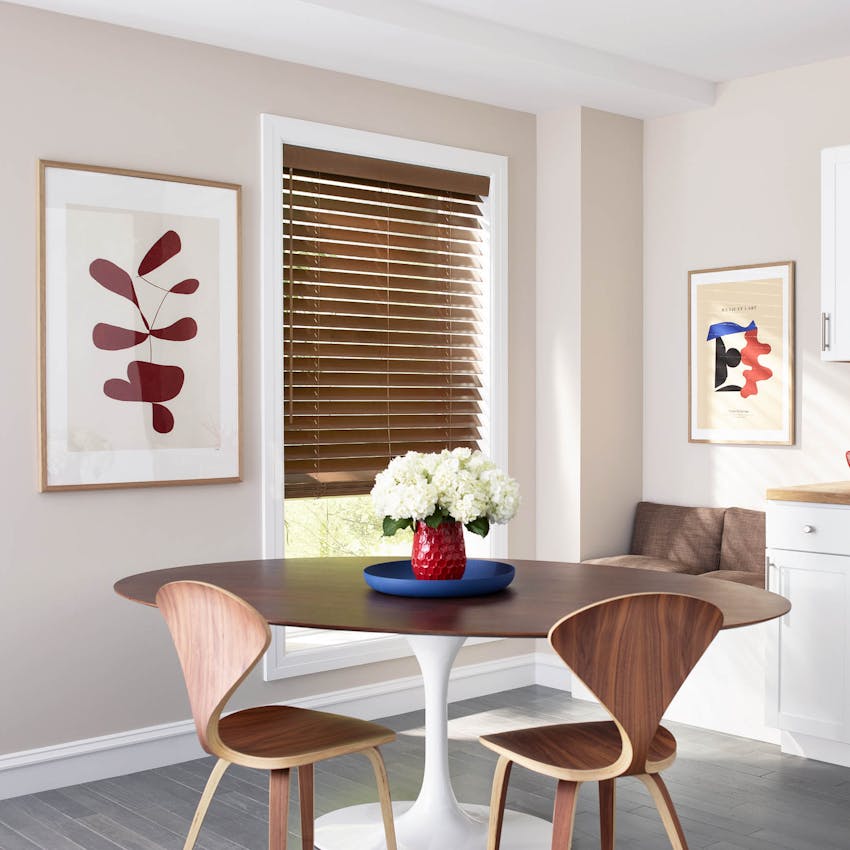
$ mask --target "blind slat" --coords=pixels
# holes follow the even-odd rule
[[[431,194],[425,194],[411,190],[403,191],[356,186],[343,179],[326,178],[319,180],[314,177],[294,174],[293,181],[293,190],[300,195],[317,196],[325,196],[384,205],[415,207],[469,215],[480,216],[482,212],[479,202],[457,200]],[[288,203],[288,185],[284,190],[287,194],[286,203]]]
[[[333,454],[328,458],[322,458],[317,455],[310,455],[305,448],[300,446],[286,447],[285,451],[286,465],[294,471],[328,471],[327,467],[323,468],[322,460],[333,460],[335,468],[344,469],[361,469],[368,468],[363,461],[368,458],[370,462],[378,461],[380,465],[376,467],[379,471],[395,456],[409,451],[428,452],[439,450],[438,446],[445,445],[436,441],[432,442],[422,441],[401,442],[391,445],[384,443],[360,446],[351,446],[348,453]],[[455,442],[454,447],[476,448],[477,443],[473,440]]]
[[[410,249],[417,252],[448,252],[454,255],[471,255],[470,261],[476,261],[480,255],[480,241],[473,242],[447,238],[432,238],[421,235],[406,235],[354,228],[334,227],[292,223],[291,232],[294,239],[316,240],[321,239],[367,246],[377,245],[384,249]]]
[[[420,221],[390,220],[380,217],[363,217],[334,212],[301,208],[296,208],[291,211],[291,221],[321,226],[328,225],[336,227],[345,227],[360,230],[375,231],[390,235],[412,235],[430,239],[464,242],[483,242],[482,224],[449,226],[448,221],[437,224],[427,224]]]
[[[385,430],[389,427],[391,431],[408,428],[465,429],[481,429],[481,417],[477,415],[454,414],[450,423],[446,423],[445,417],[438,411],[430,411],[415,415],[411,414],[381,413],[371,411],[361,415],[347,415],[343,413],[328,415],[318,415],[310,413],[300,413],[286,419],[296,422],[299,433],[323,432],[344,429],[363,431]]]
[[[346,286],[337,286],[326,283],[296,281],[289,290],[294,297],[319,298],[335,300],[360,301],[376,303],[390,303],[417,304],[423,307],[434,306],[450,306],[476,308],[481,306],[483,300],[475,294],[433,291],[389,289],[385,287],[367,286],[360,287]]]
[[[284,168],[307,172],[313,172],[318,176],[325,174],[364,179],[373,183],[412,186],[440,192],[458,192],[474,197],[485,196],[489,193],[489,177],[380,159],[284,144],[283,157]]]
[[[424,278],[438,280],[448,279],[452,280],[481,282],[483,273],[475,269],[446,266],[390,262],[386,260],[372,260],[356,258],[349,258],[337,255],[293,253],[287,256],[288,261],[296,267],[305,268],[326,269],[332,271],[352,271],[375,275],[392,273],[394,276]]]
[[[465,294],[476,296],[481,294],[481,286],[477,283],[446,279],[438,280],[410,277],[399,277],[386,273],[382,275],[378,274],[347,273],[310,268],[290,267],[288,257],[284,255],[284,266],[287,276],[287,281],[331,284],[395,289],[399,291],[418,291]]]
[[[453,407],[460,402],[482,402],[482,396],[478,388],[466,387],[419,387],[415,386],[401,387],[396,386],[382,387],[331,386],[319,385],[308,387],[295,385],[291,394],[293,402],[328,400],[326,401],[377,402],[381,404],[388,402],[394,406],[399,402],[427,402],[431,409],[445,410],[450,401]]]
[[[480,269],[483,261],[477,254],[461,253],[453,253],[451,249],[458,243],[447,242],[441,251],[438,245],[435,250],[396,248],[379,243],[375,244],[358,244],[354,242],[334,241],[324,241],[314,238],[294,238],[293,249],[294,254],[347,257],[394,263],[411,263],[420,265]]]
[[[430,345],[424,346],[357,344],[330,342],[318,342],[314,340],[309,342],[301,341],[291,341],[286,344],[285,357],[344,357],[353,359],[364,358],[400,359],[406,358],[444,362],[480,361],[480,351],[473,347],[468,348],[459,346],[446,347]]]
[[[289,320],[289,310],[285,310],[284,319],[290,323],[299,322],[295,327],[327,329],[325,339],[334,338],[334,330],[393,331],[411,331],[423,333],[432,332],[436,334],[448,333],[475,334],[479,332],[479,326],[472,322],[446,319],[425,319],[390,316],[339,315],[331,313],[308,313],[299,311]],[[306,307],[311,306],[307,300]]]

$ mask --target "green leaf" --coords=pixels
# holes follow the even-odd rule
[[[389,516],[384,516],[382,527],[384,536],[393,536],[398,530],[412,527],[413,523],[411,518],[394,519]]]
[[[439,508],[436,511],[424,519],[425,523],[430,527],[436,529],[441,525],[445,517]]]
[[[471,532],[479,535],[483,537],[487,536],[490,527],[488,518],[485,516],[481,516],[467,523],[465,527]]]

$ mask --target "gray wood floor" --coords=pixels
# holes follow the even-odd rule
[[[692,850],[847,850],[850,846],[850,770],[779,754],[777,747],[671,724],[679,742],[679,760],[665,775]],[[213,759],[203,759],[156,770],[0,801],[0,849],[13,850],[179,850]],[[597,716],[598,709],[547,688],[528,687],[450,705],[450,768],[458,797],[466,802],[487,803],[495,757],[475,740],[483,732]],[[197,847],[203,850],[265,850],[267,839],[267,773],[233,766],[228,771],[213,802]],[[617,814],[617,850],[661,850],[669,846],[647,792],[637,780],[618,781]],[[316,815],[343,806],[376,799],[369,763],[362,757],[344,757],[316,767]],[[419,787],[423,755],[423,713],[415,712],[383,721],[399,732],[398,741],[384,748],[394,799],[410,799]],[[508,806],[550,819],[554,783],[517,767],[513,770]],[[598,848],[599,835],[595,787],[588,785],[580,793],[574,850]],[[291,847],[299,847],[297,793],[293,795]]]

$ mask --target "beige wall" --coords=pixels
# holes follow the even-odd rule
[[[642,397],[641,369],[642,179],[642,121],[584,108],[571,108],[548,113],[538,118],[537,488],[538,558],[574,560],[627,551],[635,502],[641,497]]]
[[[0,753],[184,719],[189,712],[164,626],[154,612],[118,599],[110,590],[115,579],[136,571],[185,563],[257,557],[260,553],[259,114],[267,112],[509,155],[510,159],[510,467],[525,491],[522,511],[511,527],[511,553],[531,558],[535,549],[534,348],[535,230],[535,120],[533,116],[68,17],[0,4],[0,102],[3,112],[0,140],[0,256],[2,263],[0,358],[0,391],[5,411],[0,420],[0,598],[2,602],[0,661],[4,684]],[[244,186],[243,350],[244,482],[231,485],[39,494],[36,489],[37,458],[35,173],[39,157],[237,182]],[[413,661],[406,660],[270,685],[253,676],[242,693],[243,702],[299,696],[413,673]],[[466,662],[529,648],[522,642],[469,647]]]
[[[843,452],[850,448],[850,364],[824,364],[819,360],[820,188],[820,149],[850,143],[850,114],[844,105],[850,85],[850,58],[739,80],[721,87],[715,107],[648,121],[645,132],[645,341],[644,496],[649,499],[694,504],[762,506],[765,487],[848,478]],[[797,445],[791,448],[690,445],[687,441],[687,270],[790,259],[797,261]]]
[[[581,559],[628,552],[635,504],[641,498],[642,476],[642,324],[642,289],[643,121],[589,109],[582,112],[582,189],[581,193],[582,261],[581,343],[582,359],[581,417],[582,421]]]

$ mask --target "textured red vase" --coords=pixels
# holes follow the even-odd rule
[[[417,579],[428,580],[462,579],[466,565],[466,557],[462,523],[454,521],[444,521],[438,528],[431,528],[426,523],[417,521],[414,533],[411,562],[414,575]]]

